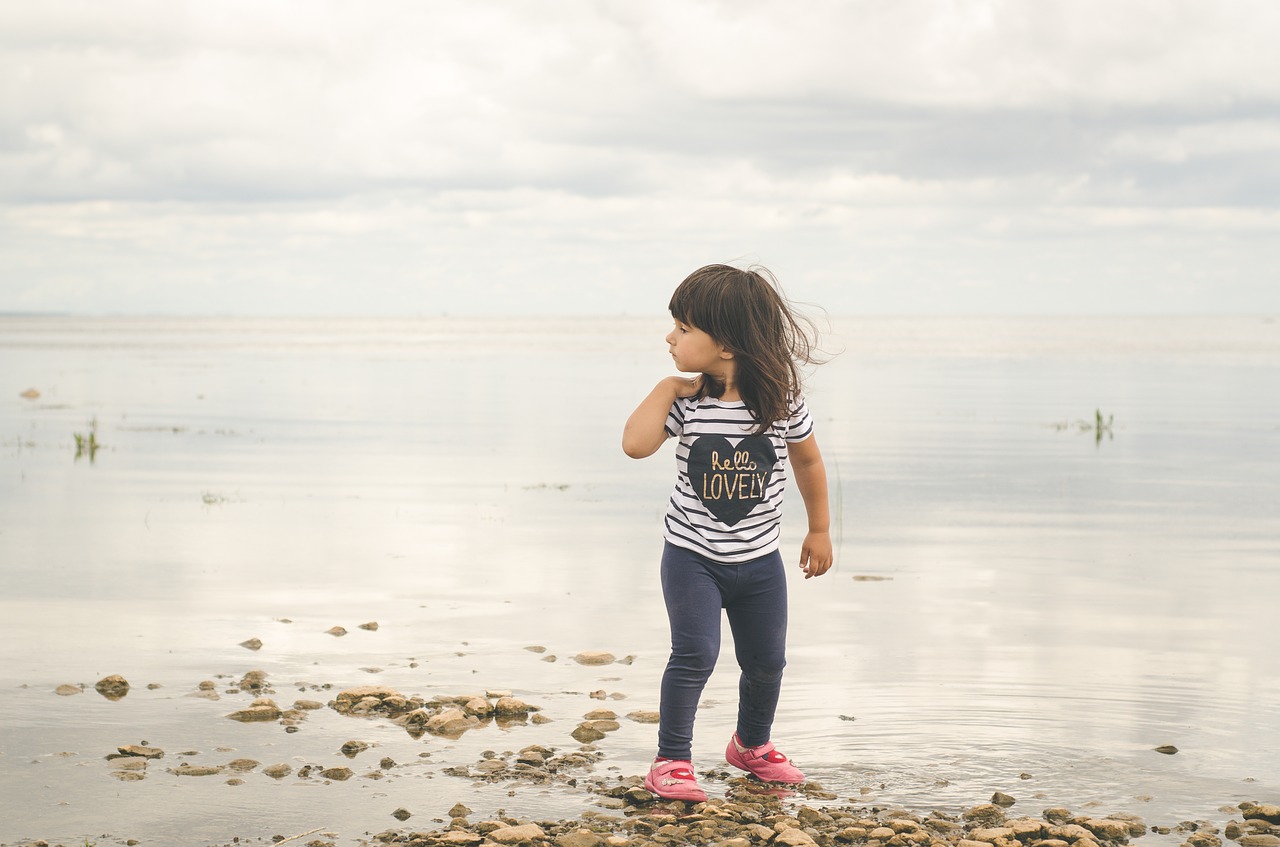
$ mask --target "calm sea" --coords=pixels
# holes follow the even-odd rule
[[[591,708],[654,709],[668,640],[656,573],[663,509],[675,469],[670,447],[638,463],[618,449],[623,419],[669,366],[663,319],[317,320],[0,318],[0,843],[40,838],[202,842],[329,829],[348,840],[393,827],[429,828],[460,800],[480,819],[500,811],[542,819],[591,810],[591,795],[565,786],[478,786],[444,769],[531,744],[575,750],[570,732]],[[955,811],[1005,791],[1031,816],[1052,805],[1142,815],[1151,825],[1230,818],[1223,805],[1280,798],[1280,321],[1263,318],[1043,319],[833,319],[825,344],[836,356],[811,375],[808,393],[832,485],[838,566],[818,581],[793,576],[789,664],[774,738],[816,780],[848,802]],[[268,672],[282,704],[372,682],[427,696],[507,688],[539,707],[553,722],[417,740],[389,723],[314,712],[297,733],[225,719],[249,697],[193,698],[200,681],[216,678],[222,691],[252,668]],[[164,767],[239,759],[371,769],[386,755],[403,764],[386,779],[318,780],[173,776]],[[719,766],[735,712],[736,676],[728,643],[697,723],[696,765]],[[597,777],[638,775],[654,752],[654,727],[626,720],[602,742]],[[141,781],[117,781],[103,756],[142,739],[169,752]],[[783,556],[797,555],[804,513],[793,490]],[[124,675],[134,689],[113,703],[91,689],[106,674]],[[632,662],[592,668],[571,660],[581,650],[607,650]],[[337,749],[348,738],[377,745],[352,764]],[[88,684],[85,694],[56,696],[60,684]],[[415,814],[406,825],[389,816],[400,806]]]

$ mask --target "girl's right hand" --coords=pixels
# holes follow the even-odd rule
[[[683,377],[675,376],[667,378],[674,390],[676,398],[685,398],[693,396],[699,391],[702,383],[703,376],[699,374],[693,377]]]

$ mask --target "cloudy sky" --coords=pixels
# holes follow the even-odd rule
[[[839,314],[930,313],[1280,313],[1280,4],[1270,0],[591,0],[47,0],[0,5],[0,312],[255,314],[661,313],[676,282],[705,262],[764,263],[794,296]]]

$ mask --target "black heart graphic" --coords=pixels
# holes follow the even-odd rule
[[[688,472],[693,491],[710,513],[726,526],[734,526],[762,502],[777,459],[777,454],[770,440],[763,436],[748,436],[733,444],[724,436],[699,436],[691,445],[688,460]]]

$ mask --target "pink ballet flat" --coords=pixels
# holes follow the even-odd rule
[[[793,765],[784,754],[777,750],[771,741],[756,747],[748,748],[741,745],[735,733],[731,739],[726,750],[726,759],[731,765],[749,772],[762,781],[791,784],[805,783],[805,775]]]
[[[694,802],[702,802],[707,800],[707,794],[699,787],[690,760],[677,760],[656,758],[644,780],[645,787],[654,794],[666,799]]]

